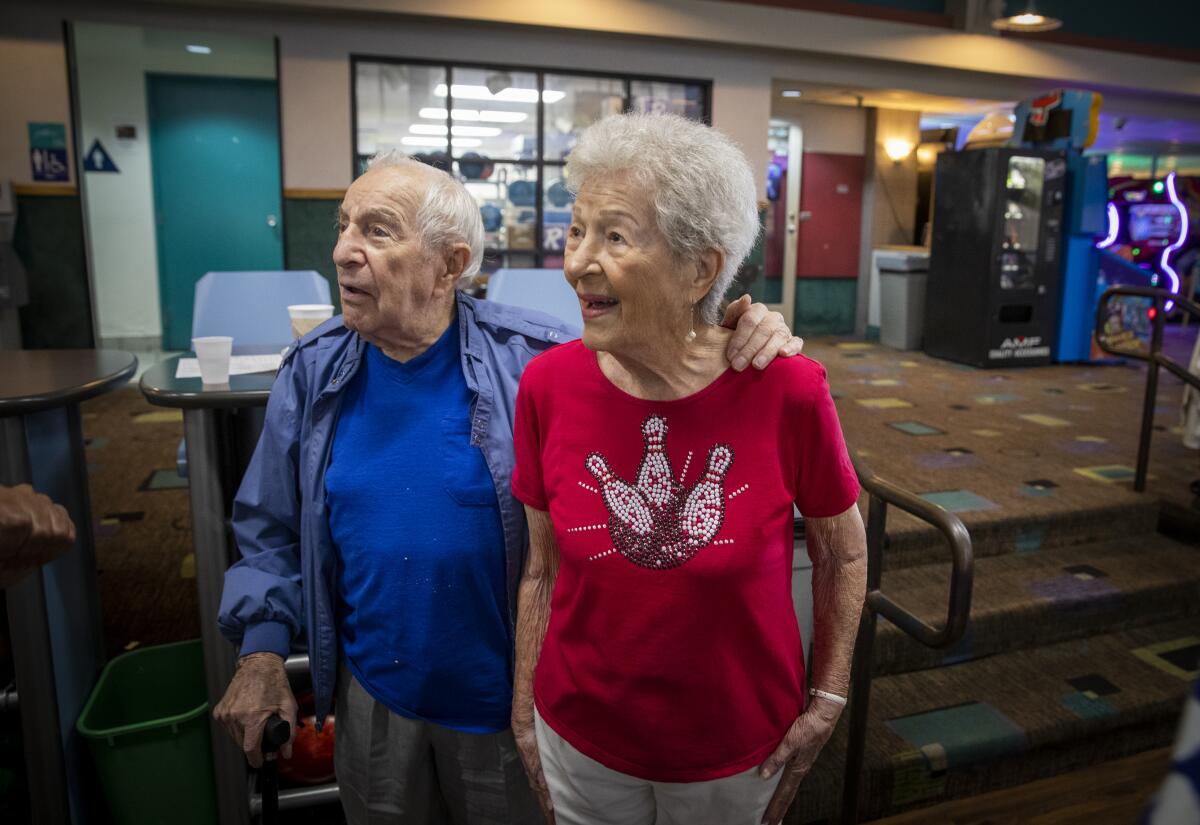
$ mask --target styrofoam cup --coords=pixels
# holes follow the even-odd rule
[[[192,343],[198,359],[202,383],[207,385],[228,383],[233,338],[228,336],[193,337]]]
[[[287,306],[291,322],[291,331],[293,338],[300,338],[333,316],[334,306],[327,304],[301,304]]]

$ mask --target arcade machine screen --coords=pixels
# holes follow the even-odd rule
[[[1173,204],[1150,203],[1129,205],[1129,235],[1132,242],[1156,241],[1172,243],[1179,233],[1177,222],[1179,213]]]

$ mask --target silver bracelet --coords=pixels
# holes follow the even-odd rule
[[[846,697],[841,696],[814,688],[809,688],[809,695],[813,697],[819,697],[830,701],[842,706],[846,705],[848,701]]]

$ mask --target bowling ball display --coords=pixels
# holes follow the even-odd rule
[[[297,727],[292,744],[292,755],[290,759],[278,758],[278,772],[281,778],[295,784],[308,785],[326,784],[334,780],[335,717],[331,714],[326,720],[321,731],[317,732],[312,695],[308,693],[298,698],[299,710],[297,720]]]

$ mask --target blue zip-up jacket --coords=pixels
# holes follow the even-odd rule
[[[223,634],[240,647],[240,655],[267,650],[286,657],[294,641],[306,637],[317,719],[322,721],[331,709],[338,659],[336,617],[336,552],[329,529],[324,486],[343,392],[363,360],[365,344],[358,334],[345,328],[339,315],[310,332],[286,353],[269,396],[264,429],[233,504],[233,530],[243,558],[226,571],[218,623]],[[514,407],[519,379],[528,360],[553,345],[578,337],[578,331],[551,316],[518,307],[482,301],[457,293],[457,312],[463,375],[472,394],[471,441],[481,449],[495,486],[504,534],[510,634],[515,638],[516,595],[528,542],[523,507],[512,495]]]

